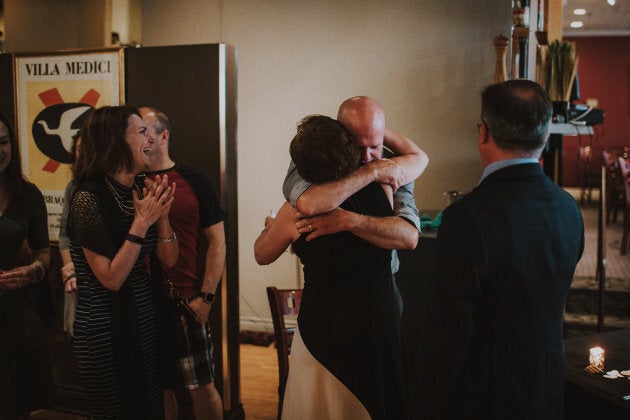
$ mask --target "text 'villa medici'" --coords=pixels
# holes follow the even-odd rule
[[[110,60],[100,60],[95,61],[79,61],[67,62],[62,64],[56,63],[33,63],[25,64],[26,69],[28,76],[52,76],[61,74],[61,69],[65,70],[64,74],[68,75],[89,74],[98,74],[111,73],[111,64]]]

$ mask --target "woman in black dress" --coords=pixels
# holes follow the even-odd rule
[[[77,276],[78,300],[76,308],[74,349],[80,377],[88,397],[91,414],[97,418],[163,418],[163,390],[158,379],[156,328],[156,310],[144,257],[154,250],[164,265],[172,266],[178,258],[178,243],[167,219],[176,185],[169,187],[167,177],[156,178],[156,182],[135,183],[135,177],[144,169],[145,126],[136,108],[128,106],[98,108],[89,115],[82,130],[81,152],[72,170],[77,187],[71,202],[68,220],[68,232],[71,254]]]
[[[326,235],[307,241],[296,229],[296,211],[289,203],[285,203],[274,220],[268,222],[255,244],[255,257],[262,265],[272,262],[291,244],[304,265],[305,283],[298,323],[292,346],[291,363],[282,412],[283,418],[315,419],[324,418],[381,419],[406,418],[407,387],[401,329],[401,300],[397,289],[392,280],[390,263],[391,251],[379,248],[348,232]],[[318,183],[340,179],[358,167],[360,158],[356,142],[337,121],[321,116],[310,116],[302,121],[289,151],[300,175],[309,182]],[[350,211],[372,216],[392,216],[392,190],[389,186],[372,183],[353,195],[341,205],[341,211]]]
[[[54,385],[49,362],[45,335],[29,290],[29,284],[41,281],[49,264],[50,257],[46,207],[42,194],[34,184],[28,182],[23,178],[18,144],[6,116],[0,115],[0,419],[26,418],[31,411],[52,406],[55,394]]]

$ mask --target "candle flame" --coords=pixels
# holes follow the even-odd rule
[[[603,348],[599,347],[595,347],[590,349],[589,350],[589,362],[591,366],[594,366],[603,369],[604,365],[605,357],[605,352]]]

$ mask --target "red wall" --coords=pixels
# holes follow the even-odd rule
[[[588,98],[598,99],[598,108],[603,109],[605,116],[603,124],[594,126],[595,134],[591,140],[589,136],[582,136],[581,140],[576,136],[564,137],[563,186],[570,187],[581,187],[585,166],[578,159],[578,145],[587,146],[592,141],[593,159],[590,166],[590,173],[600,174],[602,162],[601,152],[605,148],[617,148],[630,145],[630,37],[578,37],[565,40],[574,42],[579,56],[578,69],[580,93],[580,100],[576,103],[585,103]]]

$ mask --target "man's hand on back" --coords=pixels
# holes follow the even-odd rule
[[[344,231],[351,231],[352,219],[358,215],[340,208],[337,208],[332,211],[315,216],[304,218],[301,214],[297,214],[301,219],[295,225],[298,231],[302,234],[308,233],[306,240],[309,241],[323,235],[332,234]]]
[[[415,226],[398,216],[378,217],[367,216],[337,208],[329,212],[301,219],[295,225],[300,234],[307,234],[306,240],[309,241],[324,235],[347,231],[383,249],[414,249],[417,244],[419,233]],[[302,217],[298,212],[297,216]]]

